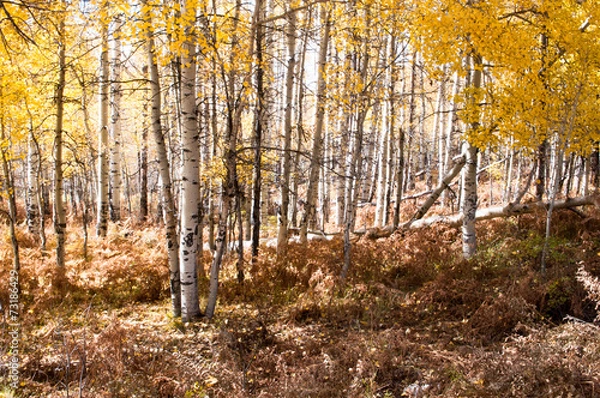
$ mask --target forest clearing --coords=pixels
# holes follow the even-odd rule
[[[600,39],[600,1],[593,0],[0,0],[0,306],[3,316],[0,332],[0,397],[600,397]]]

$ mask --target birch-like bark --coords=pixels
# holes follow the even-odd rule
[[[380,228],[385,223],[385,219],[384,219],[386,211],[385,206],[385,196],[387,184],[386,178],[388,175],[387,171],[389,151],[389,132],[387,127],[390,124],[384,124],[384,127],[381,132],[378,146],[379,148],[378,166],[378,172],[376,197],[375,226]],[[389,119],[391,115],[387,115]]]
[[[190,321],[200,316],[198,296],[197,257],[198,245],[198,228],[199,224],[198,211],[198,203],[200,199],[199,182],[199,162],[200,156],[196,101],[196,48],[193,21],[185,29],[186,39],[183,44],[181,75],[181,92],[182,148],[181,178],[180,253],[181,309],[182,321]],[[185,0],[182,15],[195,15],[195,10],[190,7],[191,0]]]
[[[40,158],[36,141],[33,130],[33,127],[30,127],[28,142],[27,167],[27,208],[26,208],[28,231],[33,234],[39,235],[41,231],[41,208],[40,201],[39,184]]]
[[[9,163],[9,157],[7,154],[7,148],[3,146],[0,150],[2,161],[2,166],[4,181],[3,180],[4,193],[8,199],[9,214],[9,228],[11,240],[11,244],[13,253],[13,270],[17,272],[20,270],[20,264],[19,245],[16,233],[17,215],[17,209],[15,197],[15,188],[13,175],[11,167]],[[6,142],[7,138],[5,132],[5,125],[3,119],[0,127],[1,131],[0,136],[2,142]]]
[[[322,159],[323,143],[323,130],[325,115],[326,90],[325,71],[330,38],[330,11],[327,5],[321,5],[321,14],[323,31],[320,44],[318,66],[317,89],[317,98],[315,126],[309,173],[309,180],[306,197],[305,212],[301,225],[300,232],[300,239],[301,243],[306,243],[309,224],[314,223],[316,212],[316,207],[318,188],[320,165]]]
[[[477,207],[477,160],[478,150],[467,140],[463,145],[466,158],[466,163],[463,169],[461,199],[461,212],[463,216],[462,231],[463,257],[467,259],[472,257],[476,251],[476,237],[475,218]],[[481,60],[478,56],[472,55],[469,62],[471,70],[470,75],[469,86],[476,90],[481,88],[482,71],[481,70]],[[479,121],[473,121],[470,128],[475,130],[479,125]],[[480,106],[472,101],[471,106]]]
[[[287,255],[288,241],[288,221],[290,190],[291,148],[292,126],[293,95],[295,70],[296,64],[296,12],[291,12],[287,18],[286,32],[288,55],[288,61],[286,73],[285,102],[284,125],[283,155],[282,170],[281,197],[281,203],[277,247],[277,254],[278,258],[283,258]]]
[[[505,203],[512,197],[512,184],[514,169],[514,165],[515,151],[512,146],[513,142],[513,138],[511,136],[510,142],[506,148],[506,155],[505,179],[503,193],[502,202]]]
[[[63,200],[63,158],[62,154],[63,144],[62,136],[63,130],[64,106],[64,91],[66,79],[66,53],[64,39],[64,33],[65,27],[64,20],[60,19],[59,32],[60,37],[58,58],[59,66],[58,82],[56,88],[55,100],[56,106],[56,122],[54,134],[54,201],[54,207],[53,222],[57,240],[56,255],[57,266],[62,268],[65,264],[66,219],[66,217]]]
[[[177,218],[175,214],[175,204],[172,189],[172,184],[168,154],[163,133],[161,118],[161,94],[154,38],[153,36],[151,16],[149,12],[144,18],[149,27],[146,31],[146,39],[147,61],[149,76],[151,106],[150,121],[151,128],[155,143],[157,157],[159,164],[159,172],[161,180],[161,194],[167,251],[169,271],[169,281],[173,315],[177,317],[181,316],[181,292],[179,262],[179,245],[177,233]]]
[[[104,24],[101,31],[102,39],[101,48],[100,73],[99,121],[100,125],[98,144],[98,178],[97,201],[97,212],[96,235],[103,238],[107,235],[108,223],[109,197],[109,174],[108,149],[109,99],[109,67],[108,44],[108,26]]]
[[[396,96],[397,68],[395,60],[397,55],[397,39],[395,35],[390,36],[390,50],[389,59],[393,65],[390,68],[388,94],[389,99],[388,114],[388,152],[386,169],[387,173],[385,180],[387,181],[385,192],[384,205],[384,219],[383,224],[386,225],[390,222],[390,207],[393,189],[395,183],[394,178],[395,166],[394,168],[396,150],[395,147],[395,138],[397,122],[396,101]]]
[[[122,60],[120,30],[120,26],[122,22],[121,17],[117,16],[114,21],[115,28],[113,32],[114,46],[111,93],[112,95],[112,111],[110,135],[111,135],[110,160],[110,214],[112,221],[119,221],[121,218],[121,100],[122,96],[121,79]]]

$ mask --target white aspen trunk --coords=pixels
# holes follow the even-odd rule
[[[103,237],[107,236],[108,222],[109,198],[109,188],[108,135],[109,111],[109,68],[108,45],[108,28],[105,23],[102,27],[102,35],[100,67],[101,74],[100,79],[99,118],[98,159],[98,178],[97,201],[97,213],[96,236]]]
[[[179,244],[177,232],[177,218],[175,212],[175,204],[172,189],[172,183],[167,149],[164,138],[161,120],[161,94],[155,46],[152,29],[148,27],[146,35],[147,61],[149,76],[151,103],[150,124],[155,143],[157,156],[159,164],[159,171],[161,182],[161,194],[168,260],[169,272],[169,282],[173,315],[177,317],[181,316],[181,293],[179,259]],[[152,26],[151,16],[149,12],[144,18],[148,26]]]
[[[382,136],[380,118],[381,120],[381,107],[379,101],[375,101],[372,106],[371,133],[369,139],[365,140],[366,148],[365,166],[363,170],[359,171],[362,176],[359,197],[361,201],[370,202],[372,201],[376,188],[377,190],[378,161],[374,159],[380,136]]]
[[[375,101],[371,110],[372,114],[371,121],[371,134],[363,144],[364,148],[366,145],[364,168],[358,171],[362,176],[359,188],[359,200],[365,202],[371,202],[374,196],[374,192],[377,188],[377,172],[379,171],[378,164],[379,163],[375,158],[376,149],[378,150],[379,139],[381,135],[379,119],[381,118],[381,109],[379,101]]]
[[[181,177],[180,251],[181,313],[182,321],[190,321],[200,316],[198,296],[197,257],[198,243],[198,230],[199,222],[198,215],[199,189],[199,161],[200,155],[198,139],[199,138],[197,117],[196,98],[196,51],[193,21],[185,29],[187,39],[183,42],[181,77],[181,109],[182,130],[181,154],[182,158]],[[182,9],[182,15],[195,15],[195,10],[189,6],[190,1],[186,0]]]
[[[393,62],[389,72],[388,101],[388,118],[387,122],[388,146],[388,150],[386,170],[386,185],[384,201],[383,225],[387,225],[389,222],[391,200],[394,183],[394,157],[396,152],[394,147],[396,124],[396,101],[395,97],[396,93],[397,67],[395,66],[396,62]],[[397,51],[397,39],[393,34],[390,38],[389,60],[395,60]]]
[[[14,178],[11,166],[9,163],[9,158],[7,154],[8,148],[3,145],[0,150],[2,161],[2,165],[4,181],[2,183],[6,197],[8,200],[9,213],[8,213],[10,220],[9,225],[9,229],[13,254],[13,271],[17,271],[17,289],[19,289],[18,271],[20,270],[20,265],[19,244],[16,233],[17,215],[17,209],[15,197],[16,195],[15,191]],[[5,132],[5,126],[2,120],[0,137],[3,143],[6,142],[7,138]]]
[[[380,227],[384,225],[385,221],[385,200],[388,174],[387,170],[389,151],[389,144],[388,140],[389,136],[389,132],[386,125],[381,132],[378,148],[379,147],[377,188],[376,195],[376,206],[375,219],[374,223],[376,227]]]
[[[32,234],[39,235],[41,232],[41,218],[42,214],[40,213],[41,207],[40,203],[39,182],[38,178],[40,166],[40,159],[36,141],[34,135],[33,128],[30,128],[28,140],[27,169],[27,219],[28,229]]]
[[[513,148],[513,142],[514,138],[511,137],[509,145],[507,145],[506,152],[507,156],[506,176],[503,195],[502,202],[505,203],[512,197],[512,183],[514,171],[514,163],[515,151]]]
[[[463,145],[466,158],[466,164],[463,169],[461,192],[461,212],[463,216],[462,231],[463,255],[464,259],[469,259],[475,254],[477,245],[476,238],[475,218],[477,209],[477,159],[478,151],[470,142],[466,141]],[[471,56],[469,65],[471,69],[469,85],[477,91],[481,86],[482,73],[481,70],[481,61],[478,56]],[[476,121],[469,127],[475,129],[480,124]],[[472,107],[480,105],[472,103]]]
[[[326,89],[325,74],[325,70],[330,37],[330,12],[327,5],[321,5],[321,13],[323,29],[319,51],[317,91],[317,99],[315,123],[315,129],[311,154],[309,182],[306,197],[305,212],[301,226],[300,233],[300,239],[301,243],[307,243],[307,233],[309,225],[313,223],[315,218],[320,166],[322,158],[323,144],[323,129],[325,114]]]
[[[318,194],[318,207],[320,210],[317,214],[317,229],[324,231],[326,222],[328,221],[328,210],[329,212],[328,203],[328,181],[329,177],[328,173],[330,150],[330,136],[329,129],[325,127],[324,137],[323,160],[320,171],[320,180]]]
[[[446,108],[446,81],[448,66],[444,64],[442,77],[438,93],[437,106],[437,111],[434,119],[434,126],[437,136],[437,157],[438,173],[437,184],[439,185],[442,180],[446,170],[444,163],[444,149],[446,128],[446,118],[444,112]]]
[[[62,139],[64,111],[64,91],[66,80],[66,56],[64,38],[63,36],[65,28],[64,20],[61,19],[59,28],[60,36],[58,60],[59,64],[59,70],[58,83],[56,87],[56,122],[54,134],[54,210],[53,219],[57,242],[56,253],[56,260],[57,266],[63,268],[65,264],[66,219],[63,198],[63,158],[62,154],[63,144]]]
[[[424,84],[425,78],[425,74],[423,62],[423,58],[421,55],[420,76],[420,80],[419,84],[420,92],[420,102],[419,125],[419,135],[420,139],[419,148],[419,172],[422,173],[422,179],[424,179],[428,190],[432,190],[431,159],[431,154],[433,151],[433,147],[430,151],[429,144],[430,144],[429,140],[426,136],[425,120],[427,111],[426,104],[426,96]]]
[[[575,190],[576,194],[580,194],[582,186],[583,181],[583,177],[585,169],[585,158],[581,156],[577,155],[577,170],[576,179]]]
[[[589,192],[590,169],[590,162],[588,158],[582,157],[583,167],[582,184],[581,189],[579,192],[580,195],[587,196]]]
[[[509,198],[509,200],[511,200],[517,203],[520,202],[521,198],[518,198],[518,189],[522,177],[523,167],[524,157],[521,153],[518,160],[517,171],[517,173],[515,179],[515,187],[513,190],[515,193],[513,198]],[[533,173],[535,173],[537,166],[535,162],[534,164],[531,177],[533,178]],[[517,198],[519,199],[518,201]]]
[[[296,63],[296,12],[291,12],[287,18],[286,33],[288,56],[288,60],[286,73],[285,96],[284,130],[283,147],[282,177],[281,188],[281,206],[279,210],[279,218],[277,248],[277,258],[286,258],[288,247],[288,224],[290,191],[291,152],[292,124],[293,99],[294,79]]]
[[[445,134],[444,154],[443,161],[443,165],[444,173],[448,168],[450,161],[450,155],[452,148],[452,142],[453,134],[455,130],[457,122],[457,105],[454,99],[458,94],[460,87],[460,81],[459,77],[457,73],[454,74],[454,79],[451,98],[452,98],[450,109],[448,116]],[[444,191],[441,198],[444,205],[446,205],[448,201],[448,197]]]
[[[338,145],[339,150],[336,157],[336,225],[340,228],[344,227],[345,209],[346,202],[345,199],[346,174],[344,161],[349,145],[349,134],[350,130],[349,121],[350,117],[345,111],[342,117],[340,130],[341,132],[338,139],[339,144]]]
[[[110,200],[110,212],[111,218],[114,222],[121,220],[121,118],[121,100],[122,96],[121,81],[122,56],[121,49],[120,26],[122,22],[121,17],[117,16],[114,21],[115,27],[113,32],[114,48],[112,74],[112,108],[111,127],[110,132],[111,136],[110,159],[110,187],[111,191]]]

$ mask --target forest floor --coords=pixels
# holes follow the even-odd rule
[[[243,284],[237,284],[233,257],[225,262],[216,315],[212,321],[201,320],[184,324],[169,315],[168,273],[161,229],[150,227],[112,227],[106,240],[90,239],[86,258],[81,231],[71,227],[68,241],[66,274],[62,278],[54,266],[52,237],[43,256],[34,237],[19,229],[22,264],[20,280],[19,388],[0,390],[0,397],[492,397],[600,397],[600,328],[593,322],[597,309],[576,277],[580,265],[593,275],[600,275],[600,220],[597,215],[584,219],[568,211],[559,211],[554,218],[547,275],[540,275],[539,262],[543,244],[544,214],[478,223],[479,253],[470,261],[461,260],[460,230],[440,225],[375,241],[361,240],[354,244],[352,270],[344,287],[337,282],[343,256],[341,239],[304,245],[291,244],[289,258],[278,262],[273,249],[262,247],[257,263],[247,265],[247,278]],[[12,255],[7,232],[0,241],[1,281],[8,284]],[[7,360],[10,338],[5,317],[0,340],[3,360]],[[0,384],[9,386],[8,369],[3,361]],[[10,299],[4,287],[0,299],[5,310]],[[207,280],[201,280],[201,297],[206,298]]]

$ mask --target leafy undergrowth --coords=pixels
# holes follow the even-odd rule
[[[1,390],[0,396],[66,397],[432,397],[600,397],[600,329],[593,323],[597,308],[576,276],[582,274],[595,289],[593,277],[600,275],[600,222],[597,218],[579,219],[566,212],[556,213],[546,276],[539,273],[539,260],[543,245],[543,217],[530,216],[479,223],[479,254],[469,262],[460,259],[460,235],[457,229],[439,225],[377,241],[360,241],[353,246],[353,262],[349,280],[341,287],[338,278],[342,257],[342,241],[311,242],[306,246],[292,245],[286,261],[277,261],[274,250],[264,247],[257,262],[247,265],[248,278],[242,286],[236,282],[234,258],[225,261],[218,310],[214,320],[185,324],[169,316],[168,274],[161,230],[150,228],[113,227],[104,241],[92,239],[85,259],[81,235],[73,232],[68,241],[68,260],[65,275],[56,271],[52,258],[52,241],[43,257],[33,236],[19,230],[22,257],[21,284],[20,385],[17,391]],[[1,279],[7,282],[11,256],[8,236],[0,243]],[[9,336],[2,332],[2,354],[6,360]],[[2,289],[0,300],[6,309],[9,295]],[[1,382],[8,385],[7,370],[3,364]],[[201,298],[206,297],[207,280],[202,281]]]

